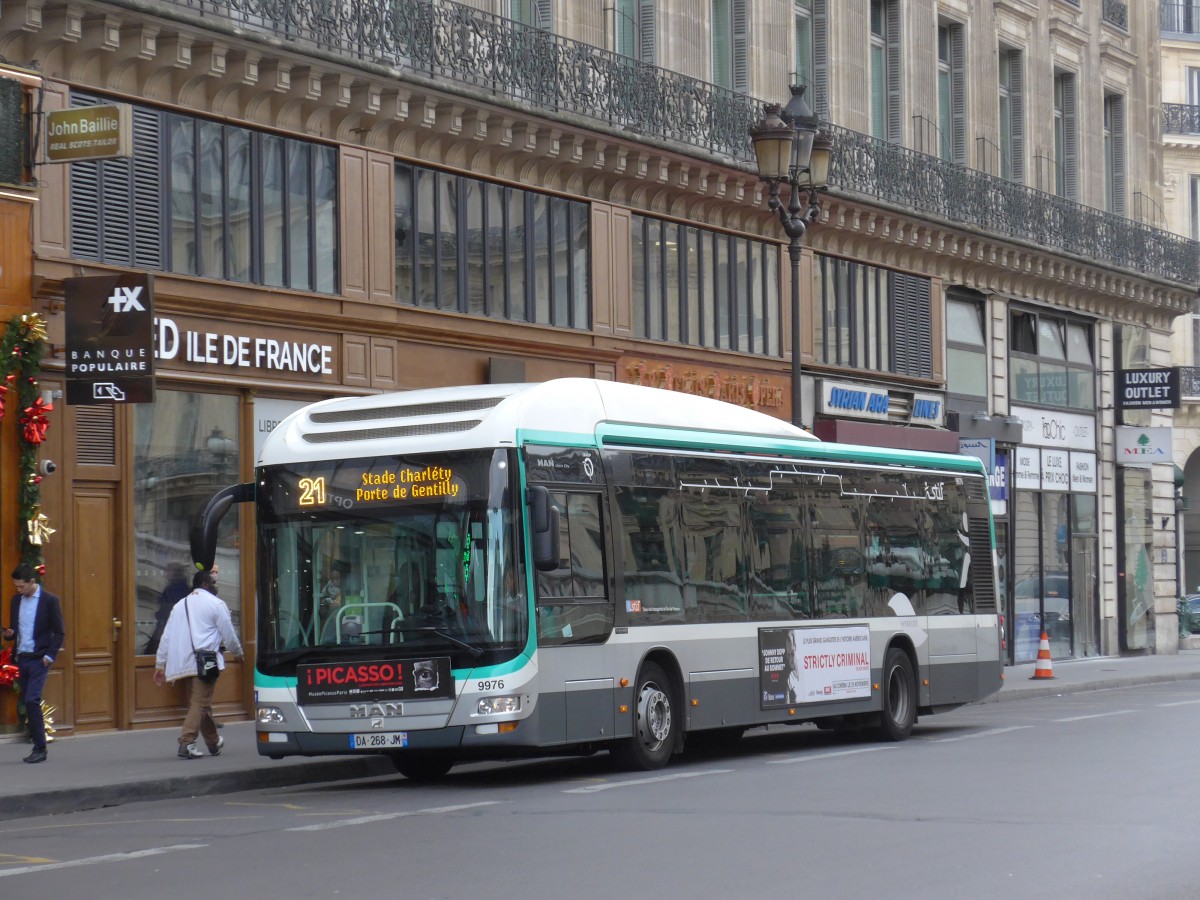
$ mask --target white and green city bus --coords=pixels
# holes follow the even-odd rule
[[[253,501],[256,510],[258,625],[255,689],[258,751],[267,757],[384,752],[409,777],[439,777],[458,761],[609,750],[629,767],[657,769],[686,746],[730,742],[757,725],[805,723],[845,730],[870,729],[893,741],[907,737],[918,717],[984,698],[1001,687],[1002,669],[993,537],[985,469],[971,457],[825,443],[779,419],[719,401],[652,388],[583,379],[562,379],[540,384],[452,387],[319,402],[291,414],[265,440],[253,484],[231,486],[213,497],[192,534],[197,565],[210,564],[218,519],[234,502]]]

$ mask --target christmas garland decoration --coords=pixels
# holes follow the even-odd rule
[[[20,535],[20,562],[31,566],[41,575],[46,574],[42,547],[55,531],[40,508],[40,485],[42,477],[38,470],[39,447],[45,440],[53,405],[42,398],[38,380],[41,370],[41,361],[47,349],[46,321],[36,312],[14,317],[9,323],[0,345],[0,369],[4,375],[0,387],[0,420],[5,416],[7,403],[14,398],[22,411],[20,419],[19,488],[19,515],[26,524]]]

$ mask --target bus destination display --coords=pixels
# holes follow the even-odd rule
[[[454,466],[442,464],[424,464],[414,465],[393,459],[386,462],[372,461],[366,465],[350,466],[343,465],[322,470],[289,473],[278,482],[283,493],[299,512],[312,512],[330,509],[350,510],[386,506],[455,502],[467,499],[469,477],[459,473]]]

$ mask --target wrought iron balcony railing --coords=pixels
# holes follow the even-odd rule
[[[722,156],[745,160],[752,158],[747,133],[756,120],[758,105],[749,97],[590,45],[448,0],[165,0],[159,8],[190,12],[208,21],[221,20],[253,35],[285,40],[299,51],[312,50],[345,60],[386,66],[507,97],[538,107],[583,116],[648,136],[664,138]]]
[[[1200,401],[1200,367],[1182,366],[1180,370],[1180,393],[1181,397],[1193,402]]]
[[[450,90],[454,85],[512,99],[535,109],[601,123],[649,142],[668,141],[746,165],[754,159],[748,131],[763,116],[763,101],[447,0],[163,0],[155,7],[157,14],[274,43],[281,41],[298,52],[330,57],[344,64],[381,65],[433,79]],[[835,142],[830,173],[830,185],[958,223],[1086,257],[1099,258],[1157,278],[1190,284],[1200,283],[1200,255],[1197,244],[1177,236],[843,128],[831,127]],[[116,3],[144,13],[143,0],[111,0]]]
[[[1161,105],[1163,110],[1163,132],[1167,134],[1193,134],[1200,135],[1200,105],[1165,103]]]
[[[1177,235],[991,175],[836,126],[824,126],[835,137],[829,175],[830,185],[868,195],[910,209],[1080,256],[1104,260],[1123,267],[1194,285],[1200,283],[1200,245]]]
[[[1200,34],[1200,3],[1195,0],[1160,0],[1160,27],[1162,32],[1170,34],[1195,35]]]

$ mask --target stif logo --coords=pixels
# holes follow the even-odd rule
[[[118,286],[106,302],[113,307],[115,313],[134,311],[146,311],[138,299],[142,291],[142,286],[131,287],[122,287]]]

